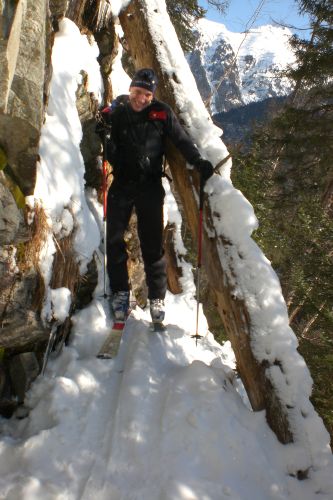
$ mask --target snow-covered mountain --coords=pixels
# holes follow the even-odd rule
[[[213,114],[229,110],[243,105],[273,97],[288,95],[292,89],[291,82],[286,78],[279,77],[277,72],[294,62],[294,57],[288,41],[292,33],[289,29],[268,25],[252,29],[247,34],[230,32],[223,24],[202,19],[197,22],[196,34],[198,38],[195,50],[188,55],[188,61],[197,82],[198,88],[204,100],[210,100],[210,109]]]

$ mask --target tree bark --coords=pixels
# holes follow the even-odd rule
[[[281,442],[285,443],[293,441],[293,437],[288,420],[288,411],[279,399],[266,371],[269,366],[268,361],[259,364],[253,353],[251,343],[251,318],[244,301],[239,299],[230,280],[230,268],[227,273],[222,267],[220,255],[221,250],[227,254],[231,243],[219,237],[210,237],[204,230],[204,249],[203,262],[211,285],[215,292],[217,299],[217,307],[232,345],[237,361],[237,367],[254,410],[266,410],[267,421]],[[151,32],[148,17],[155,12],[148,12],[149,8],[147,3],[142,0],[133,0],[128,7],[120,16],[121,23],[134,63],[138,67],[153,67],[158,76],[159,82],[157,97],[170,105],[177,114],[177,99],[173,85],[178,83],[176,74],[164,72],[158,58],[159,44],[164,42],[159,40],[155,33]],[[167,148],[167,158],[173,178],[175,187],[180,197],[188,224],[195,240],[197,236],[198,206],[193,190],[193,185],[198,186],[198,177],[187,170],[185,160],[173,145],[169,144]],[[212,214],[208,202],[205,202],[205,225],[208,229],[214,227]],[[283,371],[280,365],[278,361],[274,365],[279,367]]]
[[[167,265],[167,275],[168,289],[174,294],[178,294],[182,292],[182,290],[179,279],[182,275],[182,271],[179,267],[177,261],[177,254],[176,256],[174,237],[175,228],[174,224],[168,223],[165,229],[164,234],[164,243],[165,253]]]

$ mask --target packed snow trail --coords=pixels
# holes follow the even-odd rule
[[[176,326],[169,326],[167,334],[157,335],[149,331],[148,324],[131,318],[126,331],[117,369],[123,371],[119,389],[110,438],[110,454],[103,465],[98,463],[97,483],[95,473],[87,486],[88,499],[99,491],[102,497],[139,499],[176,498],[198,498],[222,498],[227,493],[229,497],[233,489],[228,485],[231,478],[230,467],[222,475],[227,481],[217,485],[214,478],[221,473],[218,464],[222,461],[220,443],[224,440],[225,450],[234,448],[233,438],[224,435],[222,423],[225,415],[223,411],[217,413],[216,395],[221,402],[231,387],[222,368],[214,370],[198,360],[190,363],[182,343],[184,332]],[[124,493],[123,484],[130,488],[131,493]],[[243,496],[249,486],[248,479],[244,485]],[[209,431],[203,435],[200,431],[203,427]]]
[[[92,304],[74,317],[74,333],[71,343],[56,360],[50,360],[45,377],[40,376],[29,392],[26,404],[31,408],[30,416],[23,420],[2,421],[2,439],[0,443],[0,498],[8,500],[86,500],[155,500],[288,499],[314,499],[315,481],[299,481],[287,474],[293,459],[293,450],[279,443],[266,423],[264,413],[252,413],[240,395],[241,388],[233,370],[233,356],[228,343],[223,347],[216,343],[210,333],[197,346],[191,337],[195,314],[182,295],[176,297],[169,294],[167,302],[168,332],[159,334],[149,331],[149,314],[137,308],[129,318],[117,358],[113,360],[98,360],[95,356],[110,324],[107,306],[102,299],[95,299]],[[172,324],[173,317],[179,325]]]

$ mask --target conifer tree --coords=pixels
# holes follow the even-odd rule
[[[255,207],[260,225],[256,237],[279,275],[289,311],[291,325],[300,339],[300,348],[310,368],[315,381],[314,400],[333,437],[332,398],[333,394],[328,381],[333,374],[332,365],[333,356],[331,332],[333,327],[333,244],[333,174],[332,169],[333,143],[333,4],[330,0],[299,0],[300,11],[311,15],[311,35],[308,40],[294,36],[291,41],[297,60],[297,65],[288,69],[287,75],[294,81],[294,90],[282,111],[268,124],[255,132],[250,153],[241,155],[235,162],[234,183],[240,187]]]
[[[321,176],[327,172],[333,150],[333,85],[332,81],[333,73],[333,5],[331,0],[300,0],[300,6],[301,12],[306,12],[310,15],[312,31],[311,38],[307,40],[294,36],[291,43],[296,55],[298,66],[294,68],[290,68],[286,75],[295,81],[295,89],[292,95],[288,106],[284,114],[281,118],[281,125],[287,125],[289,132],[298,131],[292,135],[292,140],[287,141],[283,138],[287,156],[293,155],[294,160],[301,161],[312,168],[316,167]]]
[[[196,39],[193,30],[196,21],[205,16],[206,10],[199,6],[197,0],[183,0],[176,2],[173,0],[166,0],[167,10],[178,36],[181,45],[184,51],[187,52],[193,50]],[[221,12],[224,12],[228,4],[228,0],[208,0],[208,3]]]
[[[182,0],[179,2],[175,2],[172,0],[166,0],[167,10],[178,36],[179,40],[184,51],[187,52],[192,50],[195,42],[195,37],[193,33],[193,27],[196,21],[204,16],[205,10],[198,6],[197,0]]]

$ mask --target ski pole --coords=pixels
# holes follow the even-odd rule
[[[199,210],[198,233],[198,241],[197,264],[197,268],[196,291],[197,307],[196,314],[196,333],[191,337],[196,339],[196,346],[198,339],[203,338],[198,332],[199,328],[199,317],[200,295],[200,273],[202,261],[202,253],[203,219],[204,192],[204,186],[205,182],[201,174],[200,178],[199,197]]]
[[[56,322],[52,324],[51,331],[49,335],[49,337],[46,349],[44,354],[42,367],[41,374],[44,375],[45,373],[46,368],[50,355],[55,344],[57,333],[57,329],[59,325]]]
[[[106,157],[107,145],[107,133],[104,129],[103,148],[103,178],[102,182],[103,196],[103,229],[104,251],[104,298],[108,297],[107,296],[106,289],[106,284],[107,262],[107,251],[106,253],[107,247],[106,239],[107,229],[107,161]]]

